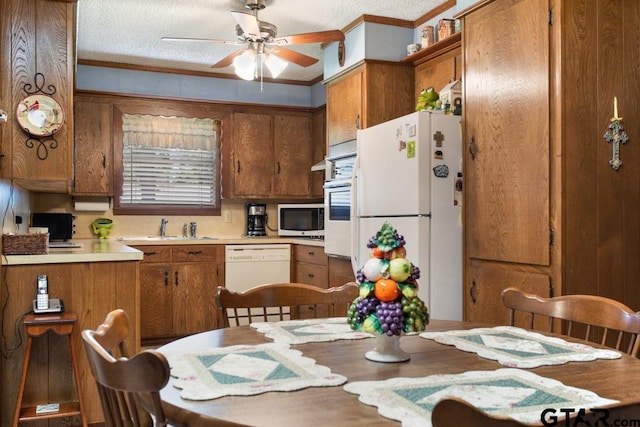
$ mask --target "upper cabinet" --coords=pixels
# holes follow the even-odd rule
[[[366,128],[410,113],[415,109],[414,98],[414,69],[412,65],[378,61],[364,61],[349,71],[332,78],[327,84],[327,138],[328,146],[355,139],[357,135],[357,129]]]
[[[8,113],[8,121],[0,127],[2,144],[0,165],[2,178],[11,179],[24,188],[35,191],[68,193],[71,187],[74,123],[73,119],[74,59],[74,19],[76,3],[38,0],[4,0],[0,3],[2,48],[0,60],[0,108]],[[20,115],[17,111],[20,103],[25,110]],[[31,134],[24,131],[24,126],[31,130]],[[22,125],[17,121],[18,117],[22,118]]]
[[[113,116],[113,108],[110,102],[104,102],[94,101],[77,96],[74,103],[75,136],[74,147],[74,168],[73,195],[102,196],[113,196],[113,145],[112,138]]]
[[[272,113],[257,113],[237,112],[232,115],[232,139],[228,157],[230,167],[226,170],[231,176],[224,186],[225,197],[234,198],[271,199],[277,200],[318,198],[323,196],[318,185],[313,185],[315,176],[311,173],[311,165],[320,160],[315,145],[323,145],[325,141],[315,141],[312,136],[313,119],[310,113],[286,113],[282,112]]]

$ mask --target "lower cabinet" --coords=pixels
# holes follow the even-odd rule
[[[322,247],[307,245],[299,245],[297,244],[293,246],[293,263],[294,269],[293,274],[294,282],[308,284],[324,288],[328,288],[328,279],[327,258]]]
[[[75,312],[78,318],[71,336],[76,351],[82,399],[86,418],[89,426],[105,422],[94,378],[92,374],[81,337],[81,331],[85,329],[95,329],[102,323],[109,312],[117,308],[123,309],[128,315],[130,323],[129,335],[126,344],[130,353],[137,353],[140,349],[140,335],[137,327],[139,314],[138,307],[140,261],[112,261],[2,266],[2,285],[0,289],[0,298],[3,302],[3,331],[8,340],[4,349],[6,357],[0,358],[0,379],[1,389],[0,426],[10,426],[12,422],[25,352],[26,339],[22,322],[25,314],[31,311],[35,292],[36,277],[40,274],[47,274],[50,297],[62,299],[66,311]],[[27,380],[23,398],[23,407],[47,402],[63,402],[75,400],[75,390],[68,339],[49,332],[33,339]],[[79,425],[79,417],[47,420],[22,424],[56,427],[60,426]],[[21,330],[21,338],[15,335],[14,328]]]
[[[498,264],[491,264],[483,262],[475,262],[468,269],[469,285],[466,289],[465,302],[465,319],[472,322],[488,323],[501,325],[508,324],[509,316],[508,311],[502,302],[501,293],[508,286],[515,286],[526,292],[545,297],[552,296],[550,292],[550,281],[548,275],[534,272],[510,270]],[[516,326],[525,327],[525,324],[516,319]]]
[[[328,257],[328,281],[330,287],[337,287],[356,280],[352,267],[350,259],[332,257]]]
[[[215,290],[218,285],[224,285],[224,245],[176,245],[174,246],[141,246],[137,248],[144,252],[140,275],[141,297],[140,311],[141,336],[143,344],[161,343],[182,336],[217,328],[217,315],[215,307]]]

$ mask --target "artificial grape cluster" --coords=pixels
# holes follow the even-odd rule
[[[415,281],[420,278],[420,269],[412,263],[411,266],[411,273],[407,279],[409,282]]]
[[[357,297],[352,303],[348,311],[348,323],[352,326],[363,323],[364,319],[370,314],[376,311],[376,307],[380,304],[380,301],[372,295],[365,298]]]
[[[429,312],[423,301],[417,297],[410,298],[402,297],[401,302],[402,311],[405,317],[403,328],[404,332],[409,333],[422,331],[429,322]]]
[[[397,335],[401,335],[403,331],[403,324],[404,318],[402,304],[400,301],[394,301],[392,302],[380,302],[376,309],[377,316],[382,332],[389,336]]]

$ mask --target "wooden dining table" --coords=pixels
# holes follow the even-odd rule
[[[175,414],[189,413],[252,426],[292,426],[315,425],[348,426],[399,426],[399,422],[380,416],[376,407],[359,402],[358,395],[345,392],[341,386],[325,387],[309,387],[301,390],[285,392],[270,392],[249,396],[229,396],[201,401],[183,399],[172,378],[160,394],[169,419]],[[453,346],[411,335],[401,337],[400,343],[403,350],[410,354],[410,361],[395,363],[374,362],[364,358],[365,353],[374,347],[375,339],[371,338],[300,344],[290,346],[322,365],[329,367],[333,373],[348,377],[348,382],[380,380],[402,377],[423,377],[436,374],[458,374],[470,371],[504,369],[497,361],[481,358],[476,353],[462,351]],[[640,400],[640,359],[623,354],[620,359],[565,363],[561,365],[543,366],[526,370],[541,376],[557,380],[566,385],[589,390],[605,398],[623,401]],[[159,352],[193,352],[213,347],[221,347],[242,344],[258,344],[273,342],[248,325],[208,331],[176,340],[159,348]],[[432,332],[470,329],[489,325],[458,321],[432,320],[425,331]],[[201,419],[197,425],[207,426]],[[563,337],[572,341],[581,341]]]

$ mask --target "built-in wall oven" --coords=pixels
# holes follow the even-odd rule
[[[350,141],[330,148],[329,155],[326,160],[324,192],[325,234],[325,254],[330,255],[351,258],[351,229],[350,225],[353,169],[356,156],[356,141]]]

